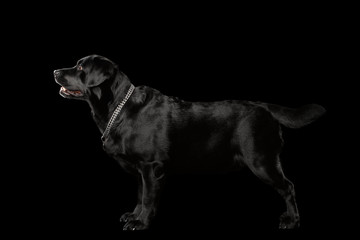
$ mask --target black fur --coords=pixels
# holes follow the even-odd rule
[[[146,86],[141,86],[136,88],[116,119],[109,135],[103,143],[104,150],[118,162],[127,171],[137,176],[139,184],[138,197],[138,202],[133,212],[123,214],[120,220],[125,223],[124,230],[147,229],[156,213],[159,194],[167,174],[174,172],[223,172],[237,170],[244,166],[248,167],[254,174],[266,183],[274,187],[285,200],[287,208],[286,212],[280,217],[280,228],[295,228],[299,226],[299,216],[295,198],[294,186],[284,175],[280,163],[279,156],[283,143],[280,124],[292,128],[297,128],[307,125],[322,115],[326,110],[320,106],[313,104],[304,106],[298,109],[293,109],[272,104],[235,100],[215,102],[187,102],[177,98],[164,95],[158,91]],[[93,55],[80,59],[75,67],[57,70],[54,73],[56,82],[66,88],[61,90],[60,94],[66,98],[86,100],[91,108],[93,117],[101,132],[103,132],[115,108],[124,98],[131,84],[126,75],[121,72],[113,62],[101,56]]]

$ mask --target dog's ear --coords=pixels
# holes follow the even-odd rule
[[[100,99],[101,97],[101,95],[102,91],[100,87],[95,87],[91,89],[93,90],[92,91],[97,98]]]
[[[93,60],[94,67],[93,70],[95,74],[94,73],[94,78],[90,80],[87,86],[90,87],[94,87],[98,86],[107,80],[110,79],[114,78],[116,75],[118,70],[117,65],[108,59],[104,57],[99,56],[95,56]]]

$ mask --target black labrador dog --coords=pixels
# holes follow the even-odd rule
[[[74,67],[54,70],[55,81],[61,85],[60,95],[66,98],[87,101],[91,108],[93,118],[102,134],[103,147],[107,154],[116,159],[125,170],[137,176],[139,185],[138,194],[138,201],[134,211],[122,215],[120,221],[125,222],[123,230],[138,230],[147,229],[156,213],[159,196],[166,174],[173,172],[223,172],[236,170],[246,166],[264,182],[272,186],[285,199],[287,210],[280,217],[280,228],[287,229],[299,227],[299,215],[295,198],[294,185],[284,176],[279,158],[283,142],[281,134],[281,125],[291,128],[299,128],[310,123],[326,112],[320,105],[312,104],[293,109],[272,104],[257,102],[231,100],[215,102],[188,102],[177,98],[164,95],[157,90],[146,86],[134,87],[126,75],[119,70],[116,64],[103,56],[92,55],[80,59]]]

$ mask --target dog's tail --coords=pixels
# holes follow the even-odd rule
[[[298,108],[291,108],[280,106],[275,104],[261,103],[257,103],[255,104],[264,108],[271,113],[273,117],[279,121],[283,125],[290,128],[299,128],[307,125],[314,121],[325,113],[327,111],[322,106],[315,104],[310,104],[302,106]]]

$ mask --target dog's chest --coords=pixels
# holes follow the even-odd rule
[[[115,142],[110,136],[103,144],[103,148],[106,153],[120,164],[123,169],[131,173],[136,172],[137,172],[137,162],[130,156],[127,153],[124,145],[121,144],[121,142]]]
[[[123,141],[116,140],[111,136],[109,136],[103,143],[103,148],[105,152],[109,155],[114,158],[118,155],[125,155],[126,153],[126,149],[125,145]]]

